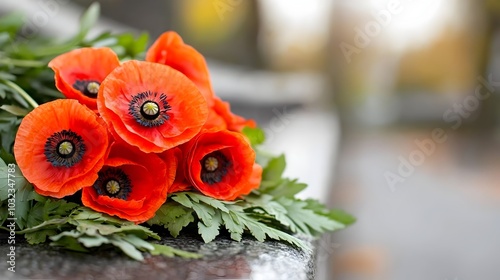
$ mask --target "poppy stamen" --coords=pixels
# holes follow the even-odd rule
[[[132,185],[130,180],[126,173],[122,169],[113,167],[108,167],[98,172],[98,178],[93,185],[93,187],[97,193],[96,194],[121,199],[126,201],[132,189]]]
[[[218,167],[218,162],[217,158],[213,157],[209,157],[205,160],[204,165],[205,169],[210,172],[211,172],[215,171]]]
[[[98,95],[97,94],[99,90],[99,85],[100,87],[99,83],[93,81],[88,83],[86,89],[87,87],[87,91],[94,95]]]
[[[158,104],[156,102],[150,101],[146,101],[141,107],[141,115],[145,118],[149,120],[153,120],[157,118],[158,117],[160,113]]]
[[[120,184],[115,180],[109,180],[106,184],[106,190],[109,194],[114,195],[120,191]]]
[[[66,167],[68,168],[73,166],[81,161],[86,151],[86,147],[84,143],[83,138],[74,132],[70,130],[62,130],[51,135],[46,141],[44,149],[44,153],[48,162],[49,162],[55,167]]]
[[[58,144],[57,151],[60,156],[64,158],[68,158],[72,156],[74,153],[74,146],[70,141],[64,140]]]
[[[170,117],[167,113],[171,108],[167,101],[167,96],[163,93],[160,94],[151,92],[152,91],[146,91],[132,96],[132,99],[129,104],[129,114],[141,125],[147,127],[155,127],[160,126],[170,119]]]
[[[96,98],[99,90],[100,84],[98,81],[92,80],[76,80],[74,84],[73,83],[73,88],[79,91],[87,97]]]
[[[201,180],[205,183],[210,185],[221,182],[225,175],[227,174],[229,166],[231,165],[230,161],[225,157],[223,153],[219,151],[215,151],[205,156],[200,162],[202,166],[201,175]]]

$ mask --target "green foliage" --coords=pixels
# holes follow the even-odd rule
[[[301,240],[285,232],[272,227],[264,221],[270,217],[265,218],[252,210],[256,206],[246,201],[230,202],[221,201],[191,192],[172,193],[169,200],[164,206],[163,211],[158,211],[153,219],[149,221],[152,224],[165,225],[162,221],[168,221],[168,226],[172,228],[173,224],[182,223],[182,227],[178,225],[179,229],[188,225],[171,218],[172,214],[166,211],[176,212],[180,209],[191,209],[197,218],[195,221],[198,228],[198,232],[202,238],[207,243],[213,241],[220,233],[221,228],[225,228],[229,233],[233,240],[240,241],[244,232],[246,232],[250,234],[260,241],[264,241],[268,238],[278,240],[282,240],[305,250],[311,250]]]
[[[157,212],[155,216],[146,223],[152,225],[156,224],[159,225],[163,225],[169,232],[173,237],[177,237],[182,229],[187,226],[194,221],[193,210],[189,208],[179,205],[170,204],[166,203]]]
[[[144,259],[142,252],[148,252],[154,255],[181,256],[187,258],[195,258],[199,255],[162,245],[154,244],[145,240],[151,238],[159,240],[159,236],[147,227],[139,225],[100,213],[95,212],[85,207],[79,207],[75,204],[66,202],[62,200],[53,201],[47,200],[35,204],[31,211],[38,214],[33,220],[33,225],[16,233],[24,235],[30,244],[36,244],[45,242],[48,237],[52,242],[51,245],[61,247],[70,250],[82,252],[88,252],[90,249],[103,246],[113,246],[119,249],[125,254],[133,259],[140,260]]]
[[[93,3],[81,17],[79,29],[73,37],[63,41],[59,41],[52,38],[44,38],[39,34],[28,36],[23,33],[23,16],[17,13],[0,17],[0,137],[1,147],[7,152],[12,154],[12,147],[18,127],[22,118],[34,108],[41,104],[64,96],[55,87],[53,71],[47,67],[48,62],[56,56],[79,47],[106,46],[116,50],[118,55],[122,59],[131,59],[141,57],[145,50],[149,39],[146,33],[141,34],[137,37],[131,34],[118,34],[104,33],[94,38],[89,38],[88,33],[99,17],[99,3]]]

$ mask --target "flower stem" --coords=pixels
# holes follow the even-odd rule
[[[33,108],[37,108],[39,106],[38,104],[29,94],[16,84],[8,80],[3,79],[2,82],[6,85],[10,87],[19,93]]]

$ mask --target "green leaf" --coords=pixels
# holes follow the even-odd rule
[[[234,212],[238,217],[241,223],[245,225],[245,226],[256,239],[262,242],[266,240],[266,236],[272,239],[277,240],[281,240],[289,243],[309,252],[312,249],[299,239],[289,234],[277,229],[268,226],[256,220],[249,216],[244,213]]]
[[[78,35],[75,37],[79,39],[79,40],[83,40],[86,36],[92,27],[97,21],[99,17],[100,11],[100,6],[98,2],[93,2],[87,10],[82,16],[80,20],[80,29]]]
[[[53,229],[44,229],[36,231],[27,233],[24,236],[29,244],[38,244],[42,243],[46,241],[47,237],[53,236],[57,234],[57,231]]]
[[[111,244],[117,247],[122,250],[123,254],[124,253],[133,259],[140,261],[141,261],[145,260],[142,254],[138,249],[121,237],[116,235],[114,235],[109,238]]]
[[[205,226],[209,227],[212,225],[213,217],[216,213],[216,209],[213,208],[208,205],[200,203],[193,203],[193,207],[192,207],[198,217],[203,223]]]
[[[332,231],[340,229],[345,228],[345,225],[329,218],[325,216],[316,214],[315,212],[307,208],[307,202],[302,201],[298,200],[290,199],[283,197],[279,197],[276,201],[286,208],[286,215],[296,226],[297,232],[304,233],[310,235],[317,235],[322,233],[326,231]]]
[[[282,179],[273,182],[267,181],[262,183],[262,187],[256,192],[258,192],[276,197],[283,197],[292,198],[306,188],[307,188],[307,184],[299,183],[298,180]]]
[[[16,193],[16,197],[15,198],[16,202],[15,207],[16,222],[20,229],[25,229],[28,217],[31,206],[30,196],[33,191],[32,187],[26,180],[24,186],[20,187]]]
[[[31,207],[31,203],[30,198],[32,193],[34,192],[32,186],[26,180],[20,171],[19,167],[13,164],[7,165],[4,161],[0,159],[0,200],[3,201],[10,199],[15,202],[15,212],[16,223],[20,229],[25,229],[28,218],[28,214]]]
[[[153,245],[150,243],[140,238],[135,235],[131,234],[126,234],[128,235],[123,236],[123,239],[131,244],[137,248],[144,251],[151,251],[155,249]]]
[[[105,244],[109,244],[110,242],[108,238],[104,237],[101,235],[95,235],[91,236],[84,236],[78,237],[78,242],[79,242],[84,246],[88,248],[101,246]]]
[[[161,225],[168,229],[170,233],[173,237],[177,237],[182,229],[194,221],[193,210],[185,207],[173,201],[170,201],[165,204],[158,210],[153,218],[148,221],[148,224],[153,225]]]
[[[356,218],[342,210],[338,209],[329,209],[323,204],[313,199],[308,199],[304,201],[308,204],[305,208],[306,208],[311,210],[320,215],[326,216],[332,220],[336,221],[345,225],[346,226],[352,225],[356,222]]]
[[[347,226],[354,224],[356,222],[356,218],[353,216],[342,210],[338,209],[331,209],[333,210],[329,210],[329,212],[325,215],[331,219],[341,223]]]
[[[208,243],[214,240],[219,234],[219,228],[221,224],[222,221],[220,212],[216,212],[213,216],[210,225],[207,226],[205,223],[199,222],[198,225],[198,232],[201,236],[205,243]]]
[[[193,201],[197,202],[201,201],[206,204],[213,207],[213,208],[218,209],[224,212],[228,213],[230,211],[226,208],[225,204],[232,204],[232,202],[223,202],[219,200],[200,194],[191,192],[187,192],[186,195],[190,197]]]
[[[239,220],[236,215],[232,212],[228,214],[223,212],[221,215],[224,224],[226,228],[230,233],[232,239],[237,241],[241,241],[243,232],[244,232],[244,227],[240,224]]]
[[[32,227],[28,227],[23,230],[18,231],[17,234],[22,234],[33,233],[37,231],[48,229],[59,229],[68,223],[68,218],[60,218],[58,219],[54,219],[46,221],[43,222],[37,225]]]
[[[269,161],[267,166],[264,168],[262,178],[263,181],[271,181],[271,182],[275,181],[280,180],[284,171],[286,166],[286,162],[284,154],[274,158]]]
[[[187,193],[177,193],[171,197],[173,200],[188,208],[192,208],[193,206],[193,205],[190,199],[186,194]]]
[[[242,132],[249,140],[252,146],[256,146],[261,144],[264,143],[265,139],[265,134],[263,130],[257,127],[258,128],[245,127],[242,131]]]
[[[15,163],[15,159],[13,155],[9,153],[2,147],[0,147],[0,159],[4,162],[2,163],[4,164],[0,163],[0,167],[5,167],[6,163],[7,164]],[[0,200],[4,200],[2,199],[0,198]]]
[[[60,234],[49,237],[53,242],[50,244],[53,246],[63,247],[66,249],[79,252],[88,252],[88,251],[78,240],[78,238],[83,234],[77,231],[73,230],[71,231],[65,231],[60,233]]]

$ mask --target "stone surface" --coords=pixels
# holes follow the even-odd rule
[[[179,258],[170,258],[162,256],[146,256],[144,262],[134,261],[114,250],[99,250],[91,254],[78,253],[55,248],[45,244],[33,246],[23,242],[21,237],[17,237],[16,252],[16,273],[8,272],[7,255],[8,251],[7,236],[5,232],[0,232],[0,279],[129,279],[166,279],[173,280],[180,279],[199,280],[234,279],[271,280],[276,279],[297,280],[314,279],[314,255],[291,247],[284,243],[272,241],[261,243],[253,239],[245,238],[239,243],[226,238],[220,238],[213,242],[206,244],[195,236],[185,236],[176,238],[165,237],[160,242],[177,248],[199,253],[205,256],[200,259],[190,260]]]

